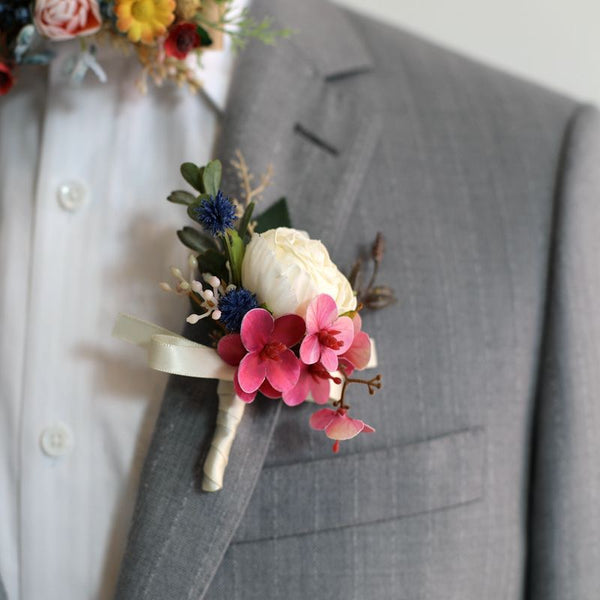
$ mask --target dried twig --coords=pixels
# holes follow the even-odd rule
[[[257,186],[253,188],[254,175],[250,171],[242,152],[238,149],[235,153],[236,158],[231,160],[231,164],[235,169],[242,188],[242,197],[244,200],[244,205],[247,206],[253,201],[255,202],[259,200],[266,189],[272,183],[273,171],[273,165],[269,164],[266,171],[260,177],[260,182]]]

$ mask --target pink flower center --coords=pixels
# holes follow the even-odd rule
[[[343,346],[343,342],[338,340],[335,336],[340,334],[341,332],[337,330],[321,330],[318,335],[319,342],[321,346],[325,346],[334,350],[339,350]]]
[[[271,342],[268,342],[261,351],[260,354],[261,359],[266,360],[272,360],[277,361],[281,360],[280,356],[287,348],[283,343],[275,341]]]
[[[316,363],[309,366],[309,370],[314,379],[320,379],[331,380],[335,382],[333,383],[340,384],[342,380],[338,377],[333,377],[320,363]]]

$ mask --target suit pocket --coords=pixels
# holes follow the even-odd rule
[[[485,432],[483,428],[473,428],[417,443],[380,450],[289,465],[264,468],[245,515],[236,533],[234,542],[245,542],[304,534],[407,517],[467,503],[483,497],[483,472],[485,461]]]

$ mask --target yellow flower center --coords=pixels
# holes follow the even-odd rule
[[[131,12],[134,18],[139,21],[144,22],[150,21],[154,18],[155,12],[155,4],[154,0],[135,0],[132,5]]]

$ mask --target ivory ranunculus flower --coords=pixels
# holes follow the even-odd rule
[[[264,303],[276,318],[285,314],[294,313],[304,317],[309,303],[320,294],[328,294],[335,300],[340,314],[355,309],[357,302],[349,282],[332,261],[326,248],[319,240],[311,240],[306,232],[288,228],[278,228],[259,234],[254,234],[246,249],[242,267],[242,283],[245,288],[255,293],[260,303]]]

